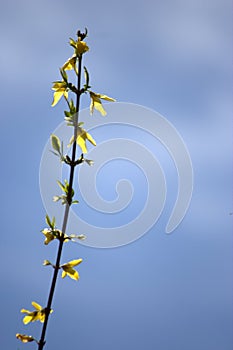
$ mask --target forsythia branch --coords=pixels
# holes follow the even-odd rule
[[[69,180],[60,181],[56,180],[63,193],[58,196],[54,196],[53,200],[57,202],[61,200],[65,207],[63,222],[61,229],[56,228],[56,221],[54,217],[51,219],[47,214],[45,219],[47,226],[41,231],[45,238],[44,243],[46,245],[53,241],[58,241],[58,246],[55,264],[53,264],[48,260],[44,260],[43,266],[53,266],[53,273],[46,306],[44,307],[33,301],[32,304],[34,310],[21,309],[21,313],[26,314],[23,319],[23,323],[27,324],[31,322],[39,321],[43,324],[41,332],[40,340],[36,340],[33,336],[17,333],[15,337],[24,343],[32,342],[36,342],[38,346],[38,350],[43,350],[45,343],[45,339],[49,317],[52,312],[52,304],[59,270],[62,270],[62,278],[68,276],[76,281],[79,280],[79,273],[74,267],[79,265],[82,261],[81,257],[62,264],[61,263],[64,242],[75,242],[85,239],[85,234],[66,234],[66,229],[71,205],[79,201],[73,200],[74,194],[73,184],[75,167],[86,162],[90,167],[94,161],[84,158],[84,154],[88,152],[87,145],[87,141],[96,147],[96,143],[92,136],[82,127],[83,123],[79,122],[80,99],[82,94],[88,93],[90,98],[90,112],[92,115],[95,109],[105,117],[106,112],[102,104],[102,100],[113,102],[116,100],[106,95],[94,92],[91,90],[89,73],[86,67],[83,68],[84,72],[85,83],[81,87],[82,65],[83,55],[90,50],[87,44],[84,40],[87,36],[87,28],[84,33],[77,31],[77,40],[70,38],[69,44],[74,50],[73,54],[63,65],[60,69],[61,80],[55,81],[52,86],[53,94],[52,106],[54,106],[64,97],[69,109],[64,112],[67,125],[73,127],[73,135],[70,140],[68,147],[72,147],[72,151],[71,158],[68,154],[64,154],[64,148],[63,143],[58,136],[52,134],[50,138],[52,147],[51,152],[70,168]],[[69,81],[67,71],[73,71],[77,79],[77,85]],[[76,98],[76,106],[70,95],[70,93],[74,94]],[[77,147],[82,154],[76,159]]]

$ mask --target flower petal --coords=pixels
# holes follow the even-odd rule
[[[90,143],[91,143],[95,146],[96,146],[96,142],[95,141],[90,134],[86,132],[86,137]]]
[[[68,100],[68,91],[65,90],[63,94],[65,99]]]
[[[81,257],[80,259],[77,259],[70,261],[67,263],[61,266],[64,267],[68,268],[73,267],[79,265],[82,261]]]
[[[44,310],[38,313],[38,318],[41,323],[44,323],[45,319],[45,311]]]
[[[75,69],[76,59],[76,55],[74,55],[66,61],[62,67],[63,70],[70,70]]]
[[[28,315],[23,318],[23,322],[25,325],[31,322],[32,322],[36,321],[37,317],[37,313],[33,313],[30,315]]]
[[[100,98],[100,94],[95,94],[97,93],[90,92],[91,101],[90,108],[90,113],[93,114],[94,108],[99,111],[102,115],[103,116],[105,116],[107,114],[102,105]]]
[[[41,231],[44,235],[46,238],[44,242],[45,245],[47,245],[55,238],[53,233],[52,233],[51,229],[46,228]]]
[[[65,278],[67,274],[66,271],[63,270],[62,273],[62,278]]]
[[[67,273],[69,277],[75,280],[78,280],[79,279],[79,275],[77,271],[73,269],[71,270],[69,270],[71,271]]]
[[[94,111],[94,100],[95,99],[91,98],[90,109],[90,114],[92,115]]]
[[[80,148],[81,148],[82,152],[83,153],[87,153],[86,140],[87,140],[93,144],[95,146],[96,146],[96,142],[95,141],[90,134],[86,132],[86,130],[80,127],[78,127],[77,132],[77,137],[76,141]],[[69,148],[73,143],[74,141],[74,137],[72,136],[68,145]]]
[[[54,107],[59,101],[63,95],[64,94],[64,90],[58,90],[54,92],[53,102],[52,102],[51,106]]]
[[[82,151],[82,153],[87,153],[86,140],[86,138],[80,135],[81,136],[78,136],[77,140],[77,144],[78,144]]]
[[[35,309],[39,311],[41,311],[43,309],[42,306],[41,306],[37,303],[35,302],[30,303],[32,304],[32,307],[33,305]]]
[[[102,95],[100,94],[99,96],[100,98],[111,102],[115,102],[116,100],[115,99],[110,97],[106,95]]]
[[[116,100],[112,98],[107,96],[108,95],[104,95],[90,91],[89,92],[91,100],[90,109],[90,113],[93,114],[94,107],[97,110],[104,116],[107,114],[105,110],[102,105],[101,99],[102,99],[113,102]]]
[[[76,50],[75,50],[77,55],[80,55],[88,51],[89,49],[89,48],[85,42],[80,40],[79,39],[76,43]]]
[[[64,266],[65,267],[61,267],[63,268],[63,273],[64,271],[66,276],[67,275],[71,278],[75,280],[78,280],[79,279],[79,275],[78,272],[74,269],[73,268]]]
[[[21,309],[21,313],[25,313],[30,314],[31,312],[30,311],[25,309]]]
[[[64,89],[64,90],[66,89],[66,85],[67,85],[65,81],[57,81],[53,83],[53,85],[52,90],[56,91],[57,90]]]

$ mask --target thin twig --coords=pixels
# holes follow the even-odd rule
[[[76,164],[75,165],[76,151],[76,143],[79,113],[80,104],[81,88],[81,78],[82,58],[81,54],[78,59],[78,77],[76,99],[76,121],[74,127],[74,141],[72,151],[72,158],[70,166],[69,187],[67,197],[67,201],[64,214],[61,239],[59,240],[59,244],[57,254],[56,262],[50,289],[46,309],[45,316],[45,320],[42,328],[40,341],[38,343],[38,350],[43,350],[45,343],[45,337],[51,308],[55,290],[57,280],[58,272],[60,268],[60,263],[64,241],[64,237],[66,232],[67,222],[68,224],[69,211],[72,201],[72,192],[74,176],[74,172]]]

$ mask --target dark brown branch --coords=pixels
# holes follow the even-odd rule
[[[40,341],[38,343],[38,350],[43,350],[45,343],[45,337],[51,308],[55,290],[58,274],[60,267],[60,263],[64,241],[64,238],[68,221],[69,212],[70,206],[72,202],[72,192],[74,176],[74,171],[78,161],[75,160],[76,156],[76,148],[77,142],[76,144],[78,121],[79,115],[80,101],[80,97],[82,93],[81,82],[82,54],[78,60],[78,78],[76,96],[77,96],[76,103],[76,120],[74,128],[74,141],[72,151],[72,156],[70,164],[69,189],[67,195],[67,203],[65,207],[65,211],[63,220],[62,231],[61,239],[59,240],[59,244],[57,253],[56,264],[55,264],[53,276],[50,289],[46,309],[45,320],[42,328]]]

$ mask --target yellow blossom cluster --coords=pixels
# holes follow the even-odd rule
[[[46,309],[41,306],[37,303],[36,302],[32,302],[31,304],[35,309],[34,311],[30,311],[25,309],[21,309],[21,313],[25,313],[26,315],[23,319],[23,323],[26,324],[30,323],[28,322],[33,322],[38,320],[42,323],[44,322],[46,313]],[[50,313],[54,312],[52,311],[54,310],[50,310]]]
[[[72,267],[79,265],[82,261],[82,259],[74,259],[76,260],[69,261],[69,262],[62,265],[59,268],[63,270],[62,273],[62,278],[66,277],[67,274],[71,279],[77,280],[79,279],[79,275],[78,272]],[[50,265],[54,268],[56,267],[48,260],[44,260],[43,264],[44,266],[48,266]]]
[[[90,50],[85,42],[79,37],[77,41],[70,39],[70,44],[74,49],[74,53],[62,66],[61,70],[63,77],[63,81],[57,81],[53,83],[54,97],[52,104],[52,106],[55,106],[63,95],[67,101],[68,99],[69,84],[67,78],[65,71],[68,70],[74,70],[77,75],[79,74],[77,67],[77,60],[85,53]],[[89,90],[89,86],[86,81],[86,91],[83,92],[88,91],[90,96],[91,101],[90,106],[90,111],[92,115],[95,108],[98,111],[104,116],[107,114],[105,110],[102,105],[102,101],[100,100],[105,100],[114,103],[115,99],[103,94],[93,92],[93,91]],[[87,73],[86,67],[85,69],[86,73]]]
[[[83,153],[87,153],[87,149],[86,142],[87,140],[95,146],[96,146],[96,143],[92,136],[84,129],[80,127],[77,127],[77,136],[76,141],[77,143],[80,147]],[[74,140],[74,136],[72,136],[70,140],[70,142],[68,146],[69,147],[73,144]]]
[[[61,265],[61,267],[63,270],[62,274],[62,278],[66,277],[67,274],[71,279],[77,280],[79,279],[79,275],[78,272],[72,267],[79,265],[82,261],[82,259],[75,259],[77,260],[73,260],[65,264]]]

